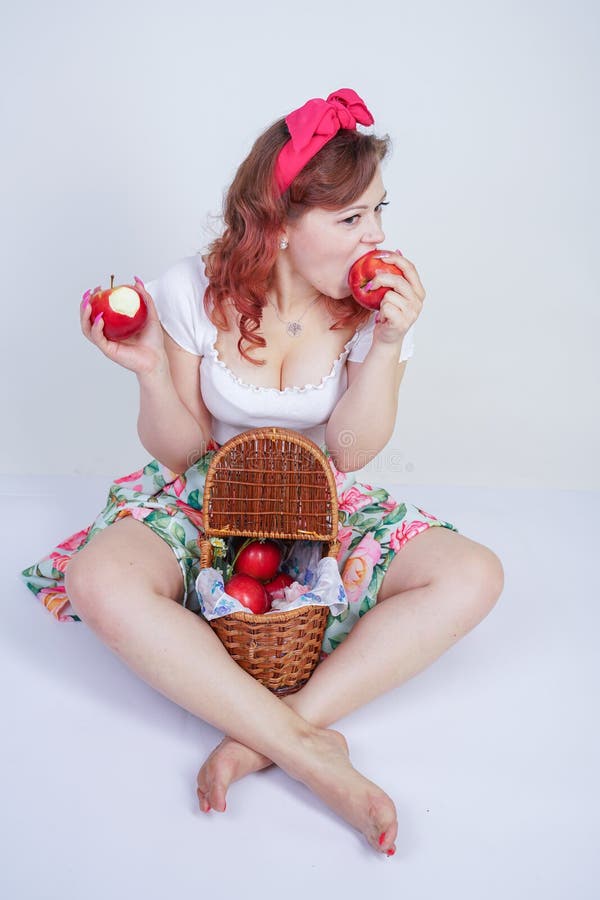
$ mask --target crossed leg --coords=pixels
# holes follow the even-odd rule
[[[144,524],[127,517],[101,531],[71,559],[65,573],[66,591],[75,609],[92,630],[141,678],[172,701],[275,763],[291,777],[303,783],[337,813],[361,832],[378,853],[392,852],[397,829],[396,809],[390,796],[352,766],[343,734],[312,725],[293,709],[283,703],[236,664],[207,623],[182,605],[183,579],[177,561],[166,543]]]
[[[478,624],[492,609],[502,592],[505,577],[501,561],[489,548],[448,529],[436,525],[412,538],[394,557],[383,579],[376,606],[359,619],[346,639],[316,668],[307,684],[299,692],[280,699],[310,723],[325,728],[377,697],[403,683],[425,668]],[[225,810],[227,789],[232,782],[272,764],[268,757],[227,736],[209,756],[198,773],[197,783],[200,808],[204,811]]]

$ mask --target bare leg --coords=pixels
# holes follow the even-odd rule
[[[71,561],[66,573],[67,593],[80,616],[131,669],[167,698],[245,745],[268,757],[293,778],[305,784],[336,812],[364,834],[371,845],[380,853],[392,848],[397,832],[395,804],[381,789],[354,769],[338,738],[304,720],[295,710],[282,702],[234,662],[210,627],[199,617],[174,601],[181,598],[182,580],[179,568],[168,546],[146,526],[127,517],[96,535]],[[385,831],[387,840],[380,846],[378,838]]]
[[[376,697],[405,682],[429,665],[477,624],[489,612],[501,593],[503,580],[492,555],[475,556],[473,566],[456,558],[454,568],[441,571],[431,583],[389,596],[359,620],[343,643],[317,667],[308,683],[298,692],[282,699],[285,704],[294,709],[306,720],[319,727],[327,727]],[[227,789],[230,783],[272,764],[268,757],[226,736],[204,763],[198,775],[198,798],[202,811],[224,810]],[[430,549],[422,544],[418,550]]]

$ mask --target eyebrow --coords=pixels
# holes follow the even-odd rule
[[[353,205],[339,211],[339,214],[346,212],[353,209],[366,209],[370,208],[366,205]],[[384,194],[379,203],[383,202],[387,196],[387,189]]]

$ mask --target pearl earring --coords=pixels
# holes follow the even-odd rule
[[[285,250],[288,246],[288,242],[286,238],[282,238],[279,243],[279,247],[281,250]]]

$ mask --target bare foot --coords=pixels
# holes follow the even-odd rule
[[[290,773],[308,787],[339,815],[361,832],[375,850],[391,855],[395,852],[395,840],[397,836],[398,826],[395,806],[391,798],[378,786],[364,776],[353,767],[347,752],[343,752],[334,736],[338,733],[330,729],[316,729],[316,733],[307,740],[307,758],[303,766]]]
[[[197,794],[201,811],[208,812],[212,809],[225,812],[227,788],[234,782],[253,772],[259,771],[274,764],[268,757],[230,737],[226,736],[206,759],[197,776]],[[345,737],[338,731],[329,732],[334,735],[339,747],[348,757],[348,747]]]
[[[340,816],[364,834],[375,850],[391,856],[394,852],[398,826],[394,803],[382,789],[359,773],[351,764],[346,741],[342,734],[332,729],[317,729],[315,734],[307,743],[306,763],[292,775],[306,785]],[[272,764],[268,758],[230,738],[225,738],[207,759],[198,776],[198,795],[201,808],[207,811],[211,808],[211,799],[216,804],[213,808],[224,811],[226,789],[229,784],[252,771],[257,771]]]
[[[226,736],[206,759],[197,776],[197,794],[201,811],[208,812],[213,809],[221,812],[225,810],[227,790],[230,784],[251,773],[273,765],[272,761],[265,756],[230,737]]]

